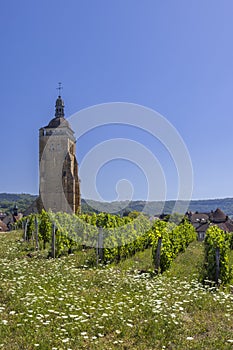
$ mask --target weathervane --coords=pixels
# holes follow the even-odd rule
[[[59,96],[61,96],[61,91],[63,88],[61,85],[63,84],[60,82],[57,84],[59,85],[57,89],[58,91],[59,89]]]

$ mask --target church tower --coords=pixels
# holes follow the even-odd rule
[[[47,126],[40,128],[39,133],[39,157],[40,179],[40,194],[38,204],[39,212],[43,209],[48,210],[50,209],[54,212],[63,211],[61,212],[75,213],[80,212],[81,207],[80,186],[78,175],[78,164],[76,158],[76,141],[74,136],[74,132],[65,118],[64,109],[64,102],[61,97],[60,92],[60,85],[59,88],[59,95],[56,101],[54,118],[51,120]]]

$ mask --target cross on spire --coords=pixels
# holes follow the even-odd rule
[[[61,90],[63,89],[61,81],[60,83],[59,81],[57,90],[59,90],[59,98],[61,95]]]

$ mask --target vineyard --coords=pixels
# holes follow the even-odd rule
[[[49,256],[53,257],[57,257],[93,247],[97,249],[97,259],[102,263],[118,262],[122,259],[128,258],[137,252],[142,251],[152,246],[152,256],[157,272],[162,272],[169,268],[171,263],[179,253],[184,251],[190,243],[196,239],[195,229],[186,220],[178,225],[159,220],[151,222],[147,216],[141,214],[136,217],[122,217],[105,213],[88,215],[84,214],[78,216],[64,213],[43,212],[39,215],[31,215],[22,219],[17,223],[17,227],[24,228],[24,241],[29,242],[34,242],[36,250],[46,249],[46,245],[50,247]]]
[[[55,213],[42,211],[41,215],[31,215],[22,219],[16,226],[24,229],[24,240],[30,243],[35,242],[37,251],[49,247],[49,256],[55,257],[59,257],[65,254],[69,254],[83,249],[96,248],[102,253],[101,262],[110,262],[131,256],[137,251],[148,248],[150,243],[148,233],[150,226],[150,222],[145,216],[141,215],[134,220],[131,218],[112,215],[103,213],[90,215],[85,214],[77,216],[64,213]]]
[[[155,274],[162,273],[170,268],[171,264],[177,256],[185,251],[189,244],[197,239],[195,228],[184,218],[179,225],[161,220],[157,220],[151,221],[146,215],[140,214],[133,216],[128,216],[122,217],[105,213],[96,214],[96,213],[91,214],[72,215],[64,213],[43,212],[36,215],[32,214],[23,218],[17,223],[15,228],[22,228],[24,244],[26,249],[37,252],[43,252],[48,257],[57,258],[74,253],[92,251],[92,265],[99,264],[119,263],[122,259],[126,259],[134,255],[138,252],[143,251],[151,247],[152,249],[151,257],[153,266],[153,271]],[[230,283],[232,279],[232,269],[229,262],[229,253],[233,246],[233,234],[225,233],[216,226],[212,226],[207,231],[204,246],[205,253],[200,278],[204,283],[209,281],[213,282],[217,285]]]

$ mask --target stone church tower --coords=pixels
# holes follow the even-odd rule
[[[39,156],[40,178],[40,195],[37,203],[38,211],[50,209],[55,212],[61,211],[71,213],[75,213],[80,212],[81,207],[80,186],[78,175],[78,165],[75,154],[76,154],[76,141],[74,136],[74,132],[65,118],[64,109],[64,103],[59,92],[59,95],[56,101],[54,118],[51,120],[47,126],[40,128],[39,133]]]

